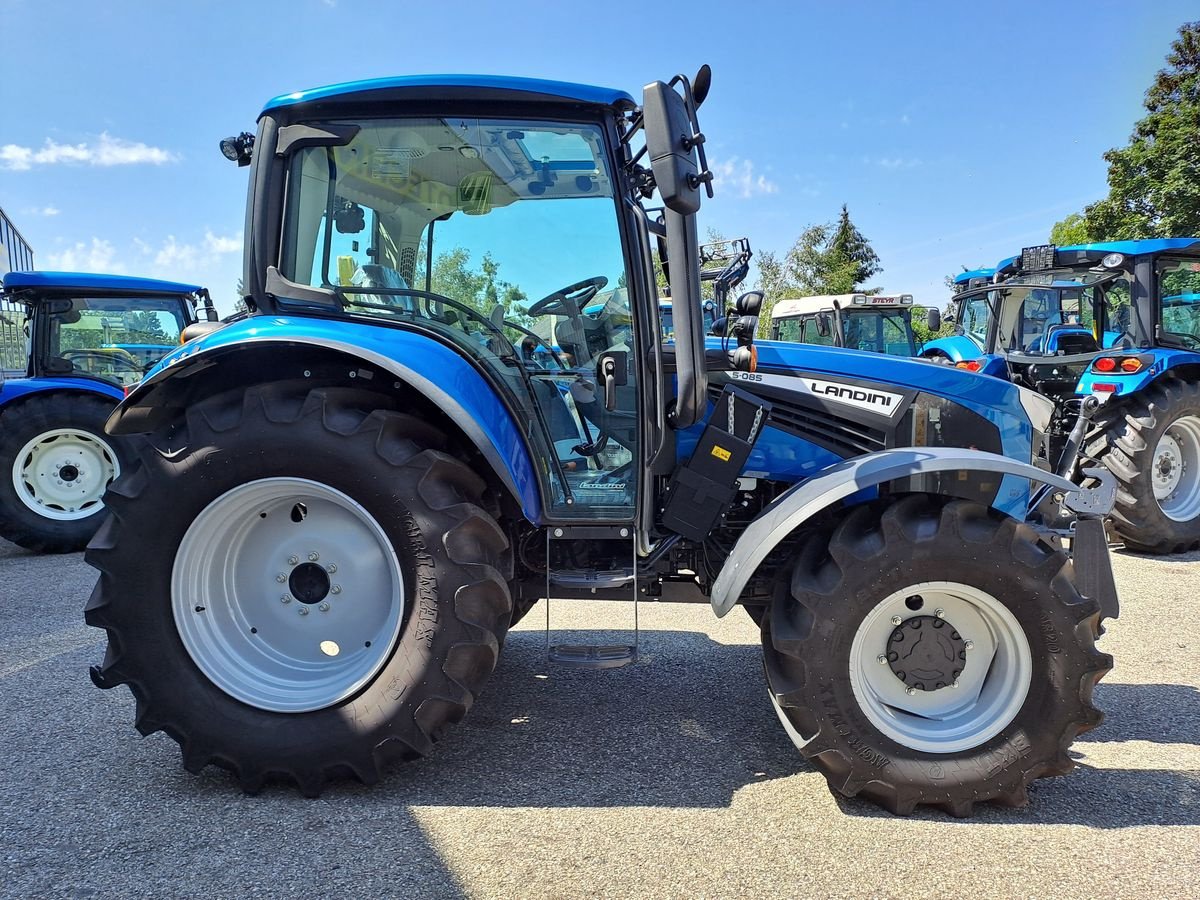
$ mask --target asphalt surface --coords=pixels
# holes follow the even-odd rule
[[[1200,553],[1155,560],[1118,553],[1115,563],[1124,611],[1100,643],[1118,662],[1095,696],[1108,719],[1072,748],[1080,767],[1069,777],[1040,781],[1024,811],[988,807],[966,822],[933,811],[896,819],[863,802],[837,800],[789,743],[765,699],[755,627],[738,611],[718,621],[703,607],[642,606],[642,660],[623,670],[587,673],[548,666],[544,660],[544,615],[540,606],[510,636],[488,692],[431,758],[394,769],[374,788],[338,783],[315,801],[279,785],[247,798],[223,772],[184,773],[175,742],[161,734],[143,740],[132,728],[133,702],[126,688],[101,693],[91,685],[85,670],[103,654],[103,635],[82,624],[82,609],[94,577],[80,556],[34,556],[0,540],[0,897],[495,896],[1032,896],[1066,898],[1197,896],[1200,858]],[[557,602],[552,607],[554,631],[628,623],[629,606]]]

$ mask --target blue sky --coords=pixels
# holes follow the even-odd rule
[[[882,259],[881,287],[937,301],[945,274],[996,260],[1047,238],[1051,223],[1105,193],[1104,150],[1124,143],[1179,24],[1198,15],[1194,0],[1139,4],[1096,2],[923,3],[707,2],[623,6],[298,0],[239,3],[0,0],[0,203],[34,248],[38,267],[91,269],[199,280],[229,309],[238,277],[247,172],[222,159],[216,145],[221,136],[249,129],[266,99],[288,91],[357,78],[426,72],[492,72],[604,84],[639,93],[644,82],[711,63],[715,81],[701,118],[718,176],[717,197],[703,208],[700,223],[782,254],[807,224],[833,219],[843,201]]]

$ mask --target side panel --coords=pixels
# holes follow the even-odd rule
[[[919,450],[906,448],[884,451],[847,460],[794,487],[777,498],[743,533],[735,545],[713,586],[711,601],[716,616],[723,616],[733,607],[756,570],[777,544],[815,514],[833,504],[867,488],[916,474],[960,470],[980,470],[998,472],[1051,485],[1069,493],[1078,489],[1071,482],[1026,464],[996,454],[952,448],[926,448]]]
[[[540,522],[542,506],[537,477],[523,434],[494,390],[470,364],[451,349],[431,339],[412,332],[338,320],[257,316],[238,322],[183,347],[164,358],[114,413],[107,426],[111,434],[134,429],[122,420],[133,410],[149,410],[161,403],[176,379],[186,378],[212,365],[235,366],[240,371],[270,370],[273,351],[283,347],[310,347],[334,351],[389,372],[421,393],[451,418],[479,449],[520,504],[529,521]]]

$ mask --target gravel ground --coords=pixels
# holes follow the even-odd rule
[[[787,741],[765,698],[756,630],[740,612],[718,621],[703,607],[642,606],[643,656],[635,667],[591,674],[546,667],[540,606],[511,636],[488,692],[433,758],[395,769],[374,789],[339,783],[315,801],[279,786],[246,798],[223,772],[184,773],[175,743],[161,734],[142,740],[132,728],[133,702],[127,690],[97,692],[85,672],[102,655],[103,635],[82,625],[81,610],[94,578],[80,556],[36,557],[0,541],[0,839],[0,896],[500,896],[1031,896],[1067,898],[1195,896],[1200,870],[1200,659],[1200,553],[1157,560],[1118,553],[1115,564],[1124,610],[1101,643],[1118,661],[1095,697],[1108,719],[1073,747],[1080,767],[1072,776],[1038,782],[1027,810],[984,809],[968,822],[929,812],[901,820],[862,802],[837,800]],[[631,613],[621,605],[558,603],[552,607],[555,630],[624,624]]]

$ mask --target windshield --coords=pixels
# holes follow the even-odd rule
[[[1033,355],[1066,355],[1097,352],[1106,348],[1131,345],[1129,280],[1124,273],[1063,270],[1018,276],[989,291],[969,294],[959,298],[960,323],[965,334],[986,351],[992,318],[997,315],[996,339],[998,350]]]
[[[123,386],[135,385],[160,358],[178,346],[181,331],[188,324],[185,301],[177,298],[78,298],[64,302],[55,300],[47,315],[49,370],[63,374],[88,375]]]
[[[1165,341],[1173,339],[1191,349],[1200,349],[1200,261],[1193,259],[1183,260],[1168,260],[1160,263],[1158,283],[1161,302],[1161,320]]]
[[[627,409],[602,410],[594,386],[597,358],[605,351],[628,353],[634,343],[623,248],[605,134],[596,124],[457,118],[386,118],[364,122],[347,146],[306,148],[292,155],[288,183],[280,273],[292,281],[333,291],[345,313],[436,331],[499,383],[520,422],[558,464],[550,466],[550,502],[561,515],[623,515],[632,508],[636,478],[605,477],[631,463],[637,433],[635,365],[628,365]],[[607,439],[603,453],[581,454],[576,448]]]
[[[910,311],[906,309],[876,309],[853,310],[842,310],[844,323],[846,347],[904,357],[916,356],[910,320]]]
[[[674,340],[673,312],[669,300],[659,302],[659,314],[663,342]],[[702,309],[702,318],[704,333],[710,335],[713,324],[716,320],[715,307],[711,302],[706,302]]]

